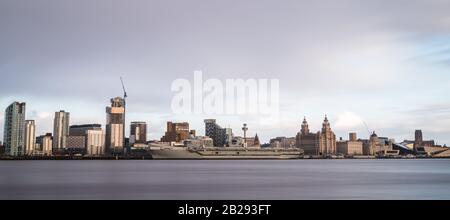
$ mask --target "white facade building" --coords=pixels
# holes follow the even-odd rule
[[[87,130],[86,133],[86,142],[87,154],[90,155],[103,155],[105,152],[105,135],[103,131],[104,130]]]
[[[67,141],[69,134],[69,123],[70,113],[61,110],[60,112],[55,112],[53,135],[53,149],[58,150],[62,149],[67,148]]]
[[[35,121],[33,120],[26,120],[25,122],[25,126],[24,141],[25,155],[31,155],[34,153],[35,149],[35,138],[36,140],[35,131]]]

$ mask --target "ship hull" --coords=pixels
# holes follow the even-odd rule
[[[212,149],[194,150],[189,150],[185,148],[155,148],[150,150],[150,155],[151,153],[153,159],[192,159],[196,160],[211,159],[215,160],[222,159],[227,159],[231,160],[236,159],[299,159],[303,157],[302,151],[296,150],[285,150],[251,149],[220,149],[216,148]]]

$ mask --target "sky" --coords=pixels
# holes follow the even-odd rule
[[[106,124],[105,110],[110,98],[123,95],[119,76],[124,78],[128,95],[127,104],[127,121],[146,121],[148,125],[148,139],[159,139],[164,133],[166,121],[186,121],[200,134],[204,134],[203,118],[216,118],[219,125],[232,127],[235,135],[242,135],[241,126],[247,122],[250,136],[257,133],[264,143],[273,137],[282,136],[294,137],[299,129],[305,115],[312,131],[319,131],[325,114],[329,118],[332,128],[338,137],[348,138],[348,132],[357,132],[360,138],[367,138],[369,130],[400,141],[413,138],[415,129],[423,129],[424,139],[434,139],[439,144],[450,145],[450,0],[340,0],[226,0],[0,0],[0,125],[4,123],[4,109],[14,101],[27,102],[27,118],[36,120],[38,135],[52,131],[54,111],[65,110],[71,112],[71,124],[94,123]],[[193,72],[201,70],[204,78],[229,79],[280,79],[280,119],[271,125],[259,123],[262,116],[257,114],[233,115],[178,115],[171,112],[171,100],[175,93],[171,91],[171,83],[178,78],[193,80]],[[3,126],[0,126],[0,140],[3,136]]]

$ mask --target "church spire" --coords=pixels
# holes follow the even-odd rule
[[[260,143],[259,138],[257,132],[254,139],[254,145],[260,145]]]

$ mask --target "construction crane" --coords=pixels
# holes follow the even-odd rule
[[[123,79],[124,78],[120,77],[121,82],[123,91],[124,93],[124,99],[128,98],[127,97],[127,95],[124,84]]]
[[[124,78],[120,77],[121,82],[124,95],[123,96],[124,111],[123,118],[123,143],[124,153],[126,156],[127,152],[126,147],[125,134],[126,120],[125,122],[126,116],[125,118],[126,110],[126,98],[128,97],[126,92],[124,84],[123,79]]]
[[[370,137],[371,133],[366,123],[367,122],[363,122],[367,131]]]

